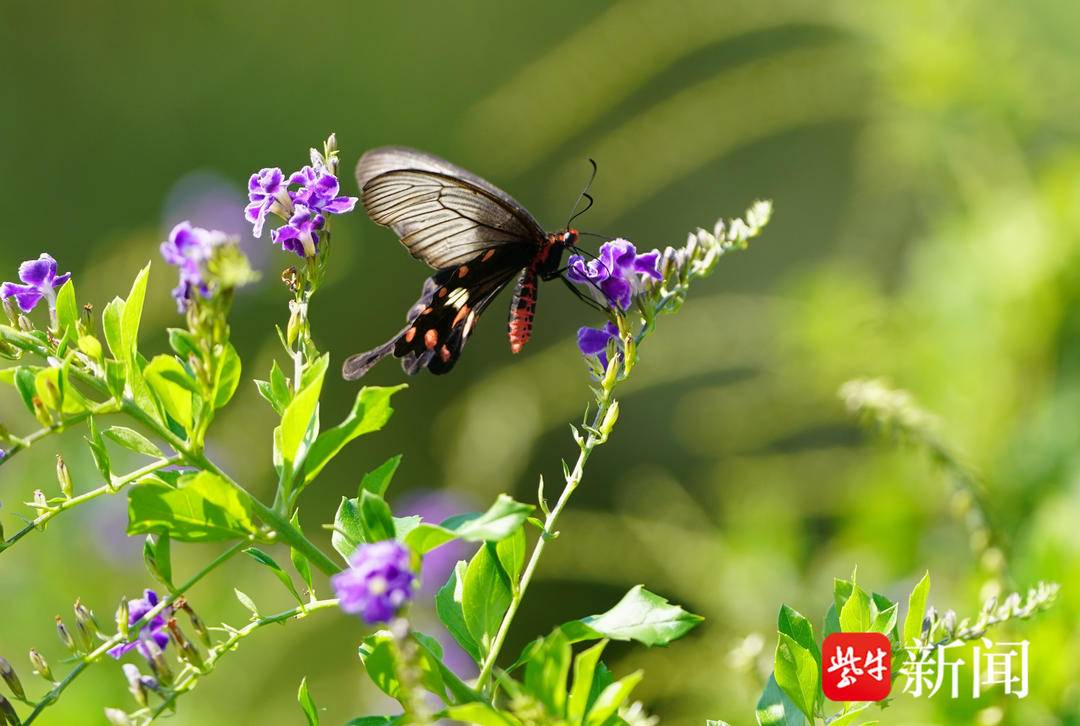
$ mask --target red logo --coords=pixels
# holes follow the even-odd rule
[[[838,633],[830,634],[824,641],[822,653],[822,683],[824,694],[830,701],[881,701],[889,695],[891,683],[891,645],[889,639],[882,633]]]

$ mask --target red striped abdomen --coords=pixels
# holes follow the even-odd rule
[[[534,270],[527,268],[521,273],[514,291],[511,303],[508,324],[508,331],[511,351],[515,354],[519,352],[531,336],[533,318],[536,304],[537,292],[537,276]]]

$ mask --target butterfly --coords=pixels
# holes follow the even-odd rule
[[[349,357],[343,364],[344,378],[356,380],[389,354],[401,359],[403,370],[411,376],[424,368],[434,374],[447,374],[455,365],[480,316],[505,287],[517,278],[508,314],[508,333],[511,351],[517,354],[531,337],[539,281],[561,277],[560,265],[564,251],[575,246],[579,233],[573,229],[549,233],[510,195],[478,176],[436,156],[405,147],[381,147],[366,152],[358,162],[356,174],[363,206],[373,222],[391,228],[412,256],[438,270],[424,282],[421,296],[408,312],[405,326],[382,346]],[[581,194],[592,202],[586,191]]]

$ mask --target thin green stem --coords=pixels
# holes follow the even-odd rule
[[[544,530],[536,543],[514,591],[508,608],[503,617],[491,647],[484,660],[476,684],[478,690],[483,689],[489,679],[512,623],[537,568],[548,541],[556,535],[554,528],[560,515],[567,505],[570,498],[582,480],[585,465],[595,447],[607,439],[606,433],[600,433],[600,428],[604,423],[613,402],[612,393],[615,385],[614,381],[602,389],[602,396],[587,437],[579,441],[579,454],[574,467],[566,478],[564,488],[558,500],[545,519]]]
[[[239,642],[264,626],[307,618],[312,612],[337,607],[339,601],[335,598],[313,601],[273,615],[255,619],[242,628],[233,631],[227,639],[215,645],[209,650],[202,666],[198,667],[191,664],[186,664],[179,674],[167,697],[150,714],[150,720],[154,720],[165,711],[172,707],[179,696],[194,689],[200,678],[213,671],[221,657],[235,649]]]
[[[23,726],[30,724],[48,707],[56,701],[64,690],[92,663],[102,658],[111,649],[121,644],[134,641],[138,634],[150,621],[211,572],[250,544],[246,541],[240,541],[231,546],[193,575],[172,593],[160,599],[159,603],[131,626],[127,636],[117,633],[91,652],[82,656],[80,662],[38,702],[33,710],[23,722]]]
[[[178,455],[157,460],[114,481],[79,495],[64,500],[54,505],[48,510],[42,513],[7,540],[0,543],[0,552],[4,551],[35,529],[42,529],[50,521],[63,512],[104,495],[116,493],[128,484],[165,467],[179,463],[182,459]]]
[[[9,462],[14,455],[30,447],[34,444],[52,434],[61,432],[67,428],[82,422],[91,416],[104,415],[118,412],[119,408],[114,402],[108,401],[81,412],[69,416],[54,424],[42,428],[24,437],[12,437],[13,444],[5,450],[5,456],[0,459],[0,465]]]

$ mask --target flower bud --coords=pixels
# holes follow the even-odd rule
[[[945,635],[951,638],[956,630],[957,622],[957,617],[956,612],[950,609],[944,615],[941,620],[941,624]]]
[[[129,685],[129,690],[136,701],[141,707],[148,707],[148,695],[142,680],[138,667],[130,663],[126,663],[121,666]]]
[[[197,668],[202,668],[204,661],[196,646],[193,645],[183,632],[174,618],[170,618],[167,622],[166,625],[173,639],[177,646],[181,659],[189,663]]]
[[[619,416],[619,402],[616,400],[611,403],[599,428],[600,432],[605,439],[609,436]]]
[[[301,326],[302,319],[298,308],[291,305],[292,311],[287,325],[286,334],[286,341],[289,346],[293,346],[299,334]]]
[[[105,708],[104,713],[107,720],[114,726],[132,726],[132,722],[127,713],[119,709],[113,708]]]
[[[57,634],[63,645],[76,654],[79,650],[70,633],[59,615],[55,616]]]
[[[128,639],[130,624],[130,619],[128,601],[125,595],[121,600],[115,615],[116,624],[118,633],[122,636],[125,641]]]
[[[6,296],[2,301],[3,312],[12,326],[17,325],[17,314],[13,306],[10,301],[12,299]]]
[[[71,498],[73,491],[73,485],[70,473],[61,454],[56,454],[56,473],[61,492],[67,498]]]
[[[76,627],[76,631],[80,644],[84,650],[88,652],[93,649],[96,636],[100,633],[100,629],[93,614],[80,600],[76,600],[74,607],[74,611]]]
[[[138,648],[139,652],[146,658],[150,667],[154,674],[160,682],[166,685],[170,685],[173,681],[173,674],[161,649],[152,638],[144,638],[139,641]]]
[[[35,509],[39,515],[48,512],[51,508],[43,491],[38,489],[34,490],[31,505]]]
[[[18,327],[24,332],[31,332],[35,329],[33,325],[26,315],[20,314],[17,319]]]
[[[212,645],[212,640],[208,629],[205,624],[192,608],[185,598],[178,598],[174,603],[174,609],[183,610],[187,615],[196,634],[205,647],[210,648]]]
[[[48,663],[38,650],[32,648],[29,652],[29,659],[33,668],[35,673],[44,679],[51,682],[55,682],[51,669]]]
[[[20,699],[25,699],[25,693],[20,681],[10,662],[0,656],[0,675],[15,696]]]
[[[0,719],[5,721],[13,726],[19,726],[21,722],[13,706],[4,696],[0,695]]]

